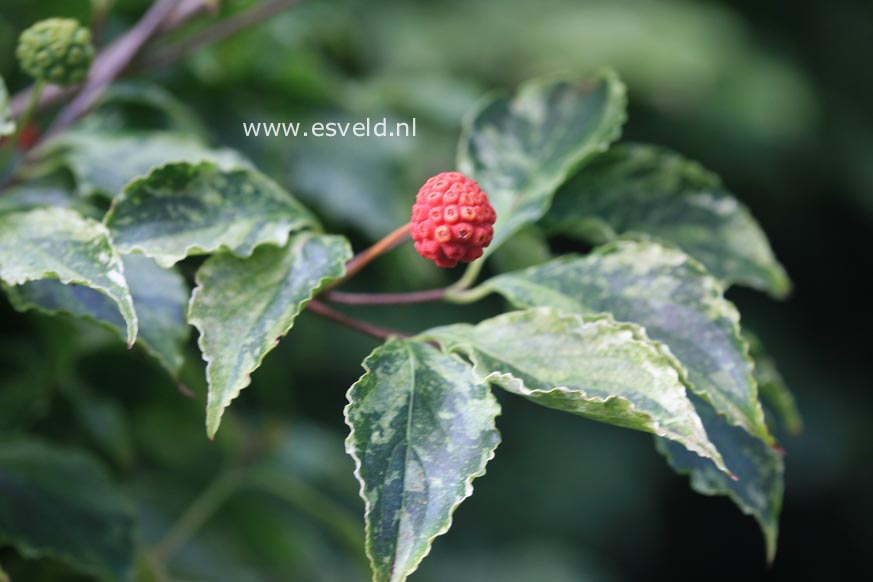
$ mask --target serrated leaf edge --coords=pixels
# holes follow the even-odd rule
[[[548,212],[557,189],[574,173],[596,154],[608,150],[611,145],[621,137],[627,118],[627,88],[613,68],[602,68],[587,78],[565,75],[549,75],[529,80],[522,84],[513,92],[495,91],[483,97],[463,119],[456,155],[456,164],[460,171],[469,176],[475,175],[469,161],[469,145],[476,119],[490,106],[498,100],[503,99],[510,101],[538,86],[562,82],[577,85],[584,83],[595,85],[601,81],[605,81],[609,88],[610,93],[617,101],[613,104],[617,111],[616,123],[604,131],[603,127],[597,128],[601,138],[596,143],[583,148],[570,158],[556,177],[549,185],[550,194],[546,198],[538,217],[528,223],[534,223]],[[520,225],[507,233],[504,238],[508,238],[525,225]],[[486,258],[500,246],[486,248]]]
[[[214,419],[209,418],[209,398],[207,398],[207,434],[212,440],[218,430],[224,412],[243,390],[251,384],[251,376],[262,364],[267,355],[272,352],[278,344],[278,340],[262,354],[253,367],[242,379],[238,386]],[[195,285],[190,297],[186,314],[189,324],[198,330],[198,345],[202,358],[206,363],[206,376],[208,380],[212,364],[212,359],[206,355],[205,347],[203,323],[199,318],[192,316],[192,308],[202,287],[200,273],[208,261],[200,266],[195,276]],[[345,273],[345,261],[338,276],[327,276],[320,278],[316,286],[312,288],[307,298],[300,302],[291,317],[291,323],[280,336],[280,338],[288,333],[292,329],[297,318],[310,302],[329,282],[342,277]],[[299,235],[291,244],[296,244],[299,239],[301,248],[305,241],[319,235],[307,232]],[[346,239],[335,235],[328,235],[342,240],[348,252],[347,256],[352,257],[351,247]]]
[[[602,403],[613,401],[622,401],[628,409],[649,419],[656,435],[676,442],[702,457],[713,461],[719,469],[732,478],[733,474],[725,464],[720,452],[709,439],[702,421],[696,413],[692,420],[711,447],[711,451],[692,443],[686,443],[668,435],[663,425],[648,413],[637,409],[628,398],[617,395],[605,397],[589,396],[586,391],[565,386],[556,386],[549,389],[535,389],[527,388],[523,380],[508,372],[483,372],[481,362],[475,357],[475,351],[480,349],[467,342],[457,342],[446,348],[449,352],[456,353],[461,352],[473,362],[473,368],[479,378],[484,382],[496,384],[509,392],[523,397],[527,395],[545,395],[557,393],[569,394],[581,397],[585,402]],[[492,319],[519,319],[531,312],[540,312],[555,315],[563,319],[571,319],[581,325],[603,322],[612,325],[616,329],[628,331],[632,334],[633,340],[654,350],[657,355],[661,356],[677,376],[677,381],[686,391],[689,387],[684,379],[686,372],[682,365],[663,344],[648,338],[643,327],[630,322],[618,322],[608,313],[591,314],[584,317],[578,314],[565,312],[549,307],[534,307],[520,311],[514,311],[496,316]],[[516,387],[517,393],[494,381],[497,377]],[[439,343],[439,337],[434,339]],[[429,337],[428,332],[423,335]],[[689,399],[689,406],[693,407]]]
[[[257,248],[263,245],[286,246],[292,233],[307,230],[321,233],[321,226],[308,210],[279,184],[266,175],[255,169],[242,166],[230,168],[224,168],[209,160],[204,160],[196,163],[187,161],[166,163],[152,168],[148,173],[130,180],[118,195],[113,198],[109,209],[103,218],[103,224],[111,231],[110,222],[118,205],[128,199],[128,190],[137,183],[148,181],[156,173],[170,166],[182,165],[194,167],[208,167],[219,172],[238,171],[249,172],[270,183],[279,190],[286,193],[291,200],[295,201],[306,215],[295,221],[289,221],[287,229],[277,238],[254,244],[249,252],[239,252],[222,243],[214,246],[203,247],[193,244],[186,245],[182,251],[169,255],[156,255],[149,252],[139,244],[126,245],[118,248],[119,253],[125,255],[137,253],[147,256],[163,268],[169,268],[188,257],[194,255],[206,255],[220,253],[226,253],[241,258],[250,258]]]
[[[126,324],[127,335],[126,340],[128,348],[132,348],[138,336],[138,319],[130,290],[125,275],[125,270],[121,255],[115,246],[109,230],[104,224],[83,216],[72,210],[67,211],[75,215],[77,219],[89,223],[96,228],[105,237],[113,251],[117,254],[118,269],[122,281],[112,281],[126,291],[126,298],[115,298],[108,287],[77,277],[62,277],[54,270],[43,271],[41,276],[27,276],[15,279],[5,278],[0,278],[5,284],[13,287],[32,281],[49,280],[56,280],[65,285],[76,284],[93,289],[109,297],[119,308],[120,313]],[[36,209],[27,212],[40,212],[47,209]]]
[[[365,552],[371,565],[373,572],[372,582],[381,582],[376,577],[376,562],[371,550],[372,539],[370,533],[370,515],[372,507],[365,493],[366,485],[361,473],[362,461],[358,455],[355,445],[355,430],[350,418],[350,412],[355,400],[353,396],[355,389],[371,371],[368,362],[379,351],[385,348],[389,342],[398,341],[392,338],[372,351],[362,363],[364,372],[355,383],[353,383],[346,393],[348,403],[343,410],[344,421],[351,431],[345,440],[345,448],[347,453],[353,460],[355,466],[354,475],[360,485],[359,494],[365,505],[364,517],[365,521]],[[445,526],[426,540],[425,550],[420,557],[400,579],[392,579],[392,582],[402,582],[417,570],[420,565],[432,550],[433,542],[439,537],[448,532],[453,524],[453,517],[456,510],[464,501],[472,496],[474,491],[473,481],[487,473],[487,464],[494,459],[497,449],[502,442],[502,436],[496,426],[496,418],[501,415],[502,409],[487,384],[487,389],[497,408],[493,426],[497,439],[493,447],[483,453],[480,463],[480,470],[470,475],[465,481],[464,485],[465,489],[463,497],[451,506]],[[455,354],[444,352],[449,356],[455,358],[469,367],[468,363]]]
[[[726,289],[736,284],[765,292],[775,299],[780,300],[787,298],[793,289],[793,284],[785,268],[775,255],[769,240],[760,224],[746,204],[727,188],[720,176],[707,168],[699,162],[667,147],[637,142],[624,142],[616,146],[616,150],[629,151],[634,149],[643,150],[670,160],[680,165],[683,172],[704,183],[710,188],[723,190],[725,195],[736,204],[737,212],[760,232],[772,263],[769,268],[762,268],[766,275],[761,279],[737,277],[716,278]],[[586,232],[585,238],[590,242],[598,245],[617,240],[630,240],[653,241],[665,246],[678,248],[675,244],[642,231],[629,231],[618,233],[608,222],[597,216],[586,216],[576,223],[577,230]],[[560,229],[549,229],[551,234],[558,234]],[[687,198],[687,193],[681,196]]]
[[[662,454],[673,471],[678,474],[687,477],[693,490],[702,495],[713,497],[728,497],[740,510],[743,514],[752,517],[758,524],[764,537],[765,543],[767,562],[772,563],[776,555],[779,532],[778,516],[783,502],[784,488],[784,482],[780,478],[779,505],[774,508],[777,519],[774,520],[774,526],[771,530],[765,520],[761,518],[730,488],[719,489],[709,486],[695,475],[692,469],[681,468],[676,466],[660,441],[655,438],[656,449]],[[784,463],[780,472],[784,476]]]
[[[48,309],[27,300],[21,296],[15,287],[4,283],[8,299],[13,307],[20,312],[32,311],[52,316],[61,315],[87,321],[111,332],[123,340],[127,340],[119,329],[107,321],[99,319],[89,314],[75,313],[66,309]],[[172,365],[168,362],[147,342],[139,336],[133,345],[128,345],[129,348],[138,345],[166,370],[174,380],[178,380],[183,362]],[[185,324],[185,342],[190,338],[190,326]],[[181,278],[181,274],[176,274]]]
[[[705,305],[712,312],[726,317],[731,324],[731,338],[739,348],[740,354],[748,366],[747,379],[751,388],[751,394],[753,401],[753,419],[758,423],[757,427],[739,422],[727,417],[723,412],[715,407],[706,393],[695,386],[688,378],[688,373],[685,367],[665,343],[647,338],[650,343],[658,345],[660,350],[672,358],[680,371],[680,378],[687,388],[710,404],[719,415],[725,418],[730,425],[740,427],[751,435],[759,438],[769,445],[774,446],[776,441],[767,428],[759,394],[758,384],[754,377],[754,361],[750,354],[750,346],[742,334],[739,311],[733,303],[724,296],[725,289],[722,283],[708,272],[702,264],[676,246],[649,238],[643,239],[622,237],[593,249],[592,254],[605,255],[623,248],[637,246],[643,244],[659,247],[664,250],[682,255],[686,264],[701,277],[705,293]],[[481,289],[501,295],[515,307],[524,309],[529,306],[516,304],[511,298],[504,296],[494,282],[504,276],[510,276],[514,273],[506,273],[494,277],[482,283]],[[584,259],[590,255],[569,254],[555,258],[552,262],[570,262],[575,260]],[[534,271],[541,266],[537,265],[517,272],[523,274]]]

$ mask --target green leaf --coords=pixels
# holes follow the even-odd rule
[[[36,181],[32,180],[4,189],[0,201],[0,214],[10,212],[19,212],[44,207],[73,207],[76,201],[73,193],[64,185],[51,179]]]
[[[485,466],[493,457],[500,438],[494,422],[500,411],[498,403],[487,387],[476,378],[468,364],[425,343],[409,340],[392,339],[376,349],[364,362],[365,373],[349,391],[345,417],[351,431],[346,442],[347,451],[354,459],[362,497],[365,501],[366,549],[374,571],[373,582],[401,582],[414,572],[430,550],[433,540],[450,529],[453,513],[463,500],[472,495],[472,481],[485,473]]]
[[[768,291],[776,297],[784,297],[790,290],[791,284],[783,268],[776,259],[765,235],[746,207],[725,189],[719,178],[696,163],[668,150],[644,145],[622,145],[596,158],[559,190],[545,221],[551,231],[575,236],[598,245],[620,236],[653,238],[674,244],[704,264],[710,272],[726,283],[738,283]]]
[[[0,564],[0,582],[10,582],[11,579],[10,579],[8,575],[3,569],[2,564]]]
[[[494,253],[492,261],[494,269],[500,272],[515,271],[547,262],[553,258],[547,239],[540,229],[535,226],[528,226],[517,232],[499,249]]]
[[[8,136],[15,132],[15,123],[12,119],[9,104],[9,98],[6,86],[2,76],[0,76],[0,137]]]
[[[726,472],[721,456],[709,440],[699,418],[687,396],[681,377],[681,367],[671,355],[658,344],[649,340],[641,327],[628,323],[618,323],[606,316],[585,317],[561,313],[548,307],[505,314],[474,325],[460,324],[431,329],[424,336],[440,343],[444,349],[463,354],[473,361],[475,374],[481,381],[492,383],[541,405],[614,425],[647,432],[673,440],[702,456],[712,459]]]
[[[127,255],[122,258],[126,277],[139,323],[139,336],[137,341],[150,353],[175,377],[179,374],[184,358],[184,350],[190,331],[186,321],[186,310],[189,297],[189,290],[181,274],[174,269],[162,269],[151,259],[140,255]],[[125,331],[124,322],[116,304],[103,294],[82,285],[66,285],[54,280],[29,281],[7,290],[11,301],[18,310],[35,309],[50,313],[64,313],[88,319],[104,325],[124,336]]]
[[[296,235],[285,248],[266,245],[257,249],[251,257],[244,259],[227,254],[219,254],[208,259],[197,272],[197,286],[192,295],[188,315],[190,323],[198,329],[200,336],[199,344],[206,362],[209,386],[207,410],[207,430],[210,437],[215,435],[225,409],[251,381],[251,373],[259,367],[264,358],[290,329],[296,318],[312,297],[328,283],[344,274],[345,264],[352,256],[348,242],[343,237],[303,233]]]
[[[458,164],[460,170],[476,181],[487,194],[497,214],[494,238],[488,252],[495,250],[520,228],[541,218],[548,209],[555,191],[575,168],[595,154],[603,151],[618,138],[625,119],[626,96],[624,86],[612,72],[604,72],[594,77],[582,80],[537,80],[523,85],[514,96],[498,98],[485,105],[465,126],[459,147]]]
[[[66,284],[79,284],[101,292],[114,301],[124,319],[128,345],[133,345],[137,335],[137,317],[121,259],[113,246],[107,229],[101,223],[85,218],[70,210],[59,208],[45,208],[22,213],[0,214],[0,278],[8,285],[13,286],[44,279],[54,279]]]
[[[190,255],[225,250],[242,257],[250,256],[257,246],[266,243],[283,246],[287,243],[290,231],[315,226],[315,221],[306,209],[276,183],[256,171],[243,169],[224,170],[212,163],[205,162],[199,164],[177,163],[166,165],[129,184],[115,202],[104,220],[112,232],[117,248],[123,253],[140,252],[155,259],[161,266],[168,267]]]
[[[765,424],[746,343],[740,334],[739,314],[733,304],[724,298],[721,285],[695,261],[680,251],[652,242],[621,241],[607,245],[584,257],[567,256],[528,270],[501,275],[483,284],[483,289],[499,292],[517,307],[551,306],[573,313],[610,313],[615,319],[642,325],[650,338],[666,345],[686,369],[689,387],[710,402],[735,425],[743,427],[751,434],[773,442]]]
[[[736,479],[731,479],[718,470],[712,462],[691,454],[671,442],[661,439],[657,439],[657,447],[667,458],[671,466],[678,472],[690,475],[692,488],[703,495],[725,495],[732,499],[743,512],[754,517],[758,521],[765,538],[767,559],[772,562],[776,552],[778,532],[778,523],[784,488],[782,456],[774,449],[741,429],[731,426],[705,402],[698,398],[694,398],[695,405],[710,438],[736,476]]]
[[[50,557],[63,561],[82,572],[106,581],[115,582],[128,579],[133,560],[134,526],[132,514],[104,469],[88,456],[74,450],[62,449],[31,441],[0,442],[0,546],[11,545],[26,558]]]
[[[159,85],[140,80],[134,81],[121,80],[113,83],[103,94],[95,110],[80,122],[77,127],[87,126],[88,130],[117,131],[132,128],[145,131],[166,130],[167,133],[156,134],[160,137],[180,138],[180,144],[191,143],[193,147],[199,147],[211,156],[215,155],[226,160],[230,163],[238,162],[245,166],[250,165],[244,158],[232,150],[225,149],[209,150],[203,144],[193,141],[192,136],[200,136],[208,133],[192,108]]]
[[[107,197],[114,197],[133,179],[147,175],[153,169],[171,162],[186,162],[193,163],[208,161],[223,169],[246,168],[251,164],[237,152],[227,149],[211,149],[198,139],[190,135],[171,132],[153,132],[115,133],[82,130],[64,133],[38,149],[44,159],[69,168],[75,178],[79,194],[86,196],[97,194]]]
[[[766,351],[762,343],[758,337],[746,331],[745,336],[749,343],[751,355],[755,363],[754,374],[759,387],[760,398],[768,416],[768,420],[775,420],[782,424],[790,436],[798,436],[803,430],[803,420],[793,394],[788,387],[778,369],[774,360]]]

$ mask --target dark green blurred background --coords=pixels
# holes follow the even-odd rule
[[[801,438],[785,438],[787,482],[779,554],[768,569],[756,524],[724,498],[702,498],[668,468],[647,437],[501,397],[503,443],[489,469],[413,580],[483,582],[655,579],[837,579],[872,571],[864,551],[873,539],[873,444],[870,357],[873,196],[873,4],[869,0],[820,2],[597,0],[309,0],[268,22],[171,66],[139,77],[165,87],[200,116],[213,143],[238,148],[322,215],[328,229],[348,233],[359,248],[404,221],[417,183],[452,165],[461,118],[485,92],[544,74],[614,67],[629,87],[630,113],[624,139],[669,145],[716,171],[759,220],[796,285],[794,294],[782,304],[749,290],[731,289],[747,327],[763,339],[797,398],[806,423]],[[375,343],[306,315],[255,375],[252,387],[234,404],[215,444],[204,437],[202,366],[192,343],[185,381],[198,397],[187,400],[156,364],[95,328],[70,320],[16,314],[3,298],[0,308],[0,432],[29,431],[50,440],[89,448],[107,463],[138,503],[144,544],[151,544],[230,459],[252,454],[272,470],[264,490],[237,493],[169,563],[178,579],[219,581],[366,580],[355,536],[362,506],[342,444],[344,391],[361,374],[360,363]],[[404,140],[244,138],[240,122],[356,119],[384,115],[417,118],[418,137]],[[57,14],[89,19],[87,0],[2,0],[0,11],[0,71],[13,93],[27,84],[11,57],[17,32],[35,20]],[[428,288],[458,275],[438,272],[403,249],[374,265],[356,286],[376,290]],[[412,331],[440,322],[481,319],[502,307],[496,301],[473,307],[378,308],[366,317]],[[70,580],[59,566],[24,564],[9,551],[0,551],[0,561],[18,580]],[[110,37],[133,23],[148,1],[118,1],[104,33]],[[227,2],[215,19],[244,8],[252,2]],[[504,251],[495,264],[511,264],[515,257]],[[579,247],[558,239],[555,251]],[[80,380],[65,381],[72,367]]]

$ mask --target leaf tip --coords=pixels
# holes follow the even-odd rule
[[[133,315],[125,315],[126,311],[122,310],[122,313],[127,323],[126,328],[127,335],[126,340],[126,345],[128,350],[133,348],[139,336],[139,322],[135,310],[132,305],[132,298],[131,300],[131,305],[129,313]]]
[[[771,275],[770,280],[769,293],[774,299],[783,301],[788,299],[794,294],[794,287],[793,283],[784,269],[777,262],[777,267],[776,272]]]
[[[772,567],[777,553],[777,532],[774,528],[765,532],[766,560],[768,568]]]
[[[207,436],[210,441],[214,441],[221,422],[222,410],[216,413],[211,410],[207,412],[206,428]]]

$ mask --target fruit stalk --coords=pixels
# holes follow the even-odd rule
[[[325,291],[328,291],[340,285],[355,275],[365,266],[382,254],[393,248],[404,241],[408,237],[411,226],[411,223],[406,223],[367,249],[357,255],[346,264],[346,274],[326,287]]]

